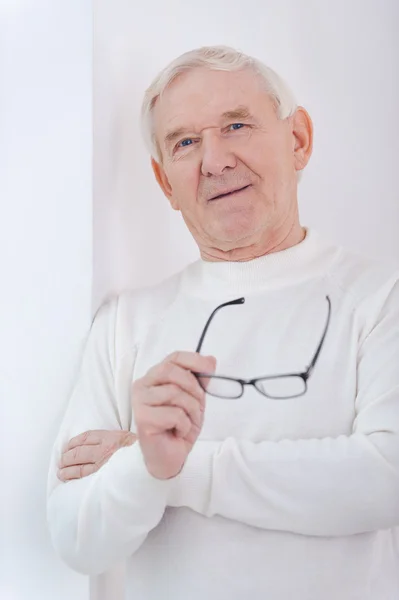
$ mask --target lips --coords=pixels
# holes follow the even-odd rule
[[[233,194],[237,192],[242,191],[250,187],[250,184],[245,186],[231,189],[224,192],[222,192],[215,196],[209,199],[209,201],[211,201],[219,199]]]

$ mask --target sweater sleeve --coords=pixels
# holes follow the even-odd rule
[[[397,281],[383,305],[378,318],[361,344],[358,353],[358,389],[356,399],[356,414],[351,435],[342,435],[336,438],[290,440],[253,442],[228,438],[222,442],[200,441],[195,444],[182,471],[175,480],[175,485],[168,500],[169,506],[185,506],[208,517],[218,515],[256,527],[315,536],[344,536],[399,526],[399,287]]]
[[[136,551],[149,533],[160,521],[164,513],[170,481],[161,481],[151,476],[147,471],[139,443],[119,449],[100,470],[85,478],[63,482],[57,478],[57,466],[64,447],[71,438],[85,431],[100,429],[115,430],[121,428],[114,383],[114,339],[118,300],[116,296],[98,309],[86,340],[79,374],[71,396],[52,452],[47,487],[47,521],[53,545],[58,553],[71,568],[84,574],[100,574]]]

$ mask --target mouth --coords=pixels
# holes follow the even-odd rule
[[[225,193],[220,194],[209,199],[209,203],[219,199],[231,196],[237,195],[252,186],[250,184],[243,187],[235,189]]]

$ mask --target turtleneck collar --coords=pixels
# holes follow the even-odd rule
[[[313,229],[305,227],[306,236],[300,243],[281,251],[270,253],[246,262],[232,262],[228,261],[212,262],[200,259],[190,265],[183,271],[181,280],[182,290],[189,294],[206,298],[221,296],[232,296],[243,294],[255,293],[263,289],[273,289],[293,285],[305,280],[319,276],[327,271],[326,259],[337,249],[327,245]]]

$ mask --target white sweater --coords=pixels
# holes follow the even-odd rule
[[[48,523],[55,549],[72,568],[83,573],[98,574],[127,559],[126,600],[399,600],[399,277],[392,267],[371,261],[323,240],[315,231],[308,229],[304,241],[292,248],[243,263],[211,263],[199,260],[161,284],[137,291],[127,290],[103,304],[96,315],[86,341],[80,372],[52,454],[48,486]],[[327,294],[332,307],[329,331],[305,395],[289,400],[270,400],[248,385],[239,400],[225,400],[207,395],[204,427],[179,476],[167,481],[156,480],[147,472],[139,443],[119,450],[97,473],[83,479],[62,483],[55,477],[61,449],[70,438],[89,429],[136,429],[130,401],[131,383],[174,350],[194,350],[207,318],[217,305],[244,295],[246,303],[221,309],[213,319],[201,352],[217,357],[217,374],[246,378],[305,370],[319,343],[328,313]]]

